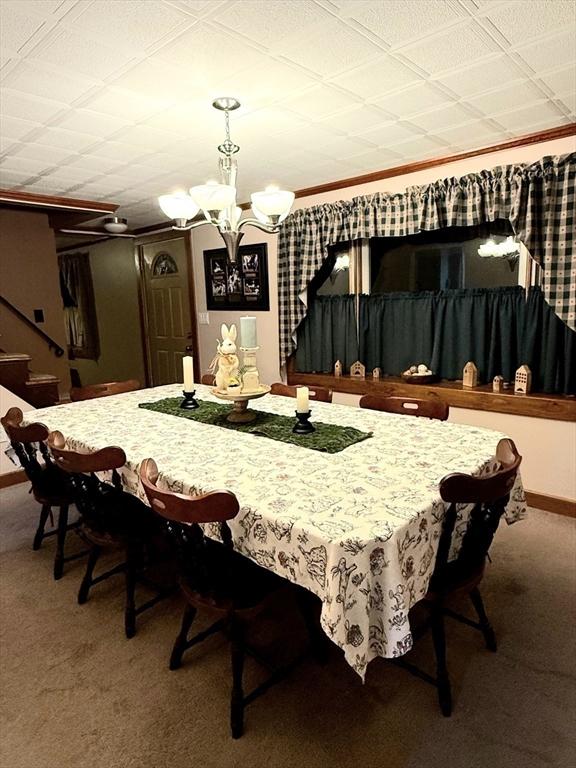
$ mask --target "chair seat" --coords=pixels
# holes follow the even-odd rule
[[[161,523],[148,506],[130,494],[103,487],[95,510],[83,510],[82,530],[88,539],[94,543],[103,546],[119,544],[125,544],[127,540],[146,540],[161,533],[163,528]]]
[[[446,565],[442,588],[430,588],[423,599],[427,601],[436,601],[441,597],[449,595],[452,596],[467,595],[476,587],[481,583],[484,574],[485,566],[484,562],[472,570],[466,563],[462,563],[457,560]]]
[[[216,541],[206,542],[210,549],[210,574],[208,580],[211,586],[209,592],[199,589],[192,576],[181,578],[180,586],[185,597],[189,603],[198,608],[207,608],[222,614],[240,614],[248,618],[260,612],[272,595],[285,586],[284,580],[235,551],[228,550]]]
[[[59,506],[72,503],[72,498],[68,482],[66,476],[57,468],[50,465],[42,469],[34,479],[32,486],[32,493],[37,502],[43,505],[47,504],[51,506]]]

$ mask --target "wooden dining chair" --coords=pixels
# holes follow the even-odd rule
[[[87,603],[90,590],[93,586],[118,573],[124,573],[126,590],[124,619],[126,637],[132,638],[136,631],[136,617],[171,592],[173,588],[161,588],[145,579],[145,570],[153,558],[153,545],[155,540],[162,535],[162,528],[148,506],[123,490],[122,481],[117,470],[126,463],[126,455],[120,447],[109,446],[90,453],[81,453],[68,449],[63,434],[55,430],[48,435],[47,443],[56,465],[67,474],[72,495],[81,514],[80,533],[90,546],[87,567],[78,592],[78,604]],[[94,577],[95,567],[102,554],[108,550],[121,550],[125,558],[109,570]],[[136,607],[136,587],[139,580],[158,592],[154,598]],[[112,483],[100,481],[95,473],[112,471]]]
[[[333,394],[331,390],[321,387],[309,387],[309,399],[315,401],[331,403]],[[271,384],[270,394],[296,398],[296,393],[297,387],[284,384],[284,383],[279,382]]]
[[[383,396],[366,394],[360,398],[359,406],[362,408],[380,411],[390,413],[423,417],[444,421],[448,419],[449,413],[449,407],[447,403],[439,398],[430,399],[410,398],[394,396]]]
[[[73,402],[81,401],[103,397],[135,391],[141,388],[138,380],[133,379],[124,381],[89,385],[81,387],[72,387],[70,391],[70,400]]]
[[[395,660],[399,665],[436,686],[441,710],[445,716],[450,716],[452,709],[451,687],[447,667],[444,616],[449,616],[480,631],[483,635],[486,647],[494,653],[497,649],[495,634],[488,620],[478,586],[483,577],[489,549],[509,499],[522,460],[513,441],[507,438],[499,441],[496,454],[500,469],[486,475],[478,476],[456,473],[445,476],[440,483],[440,496],[448,504],[439,541],[435,565],[424,602],[429,610],[429,620],[412,634],[416,639],[429,627],[432,631],[436,662],[436,677],[431,676],[402,659]],[[457,557],[450,561],[449,555],[452,548],[459,510],[466,504],[473,505]],[[449,609],[446,602],[452,597],[469,597],[479,620],[474,621]]]
[[[183,616],[181,629],[175,641],[170,659],[169,668],[173,670],[179,669],[185,651],[215,632],[223,631],[230,640],[232,671],[232,686],[230,712],[231,729],[233,738],[242,736],[245,707],[272,685],[285,676],[291,665],[275,671],[266,681],[246,695],[243,689],[243,669],[245,652],[249,651],[244,640],[244,628],[246,623],[255,619],[280,590],[290,586],[284,580],[235,551],[228,522],[238,515],[239,503],[234,493],[224,490],[191,496],[160,489],[157,485],[158,469],[153,459],[146,459],[140,466],[140,478],[152,509],[166,521],[174,542],[180,570],[180,587],[187,604]],[[189,639],[188,635],[198,609],[210,611],[217,619],[212,625]],[[222,543],[205,536],[200,524],[215,524]]]
[[[208,373],[210,374],[203,374],[201,378],[201,384],[209,386],[214,386],[215,384],[215,376],[216,375]]]
[[[20,408],[12,407],[0,420],[22,468],[31,484],[31,491],[35,499],[41,506],[39,521],[33,541],[33,549],[38,550],[46,537],[56,536],[56,548],[53,573],[56,580],[62,577],[65,563],[83,556],[87,552],[80,552],[69,556],[65,556],[65,544],[67,531],[78,527],[78,522],[68,523],[69,508],[72,500],[65,477],[52,460],[46,444],[49,432],[46,426],[37,422],[23,426],[23,413]],[[56,527],[46,531],[47,518],[52,518],[54,509],[58,509],[58,517]]]

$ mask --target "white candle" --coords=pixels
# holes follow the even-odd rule
[[[183,377],[184,383],[183,387],[185,392],[192,392],[194,389],[194,381],[193,360],[193,356],[183,356]]]
[[[304,386],[296,388],[296,411],[299,413],[309,413],[309,388]]]
[[[240,318],[241,343],[241,347],[251,349],[257,347],[257,338],[256,317],[248,316],[244,316]]]

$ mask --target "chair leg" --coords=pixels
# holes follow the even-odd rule
[[[133,547],[127,547],[126,552],[126,567],[125,574],[126,592],[125,615],[125,634],[128,639],[134,637],[136,630],[136,613],[135,602],[136,576],[137,562],[136,564],[137,553]]]
[[[57,580],[61,578],[63,574],[65,541],[66,537],[68,522],[68,505],[61,505],[59,513],[57,531],[57,542],[54,566],[54,579]]]
[[[451,715],[452,707],[451,689],[446,662],[446,647],[444,623],[444,618],[440,605],[433,609],[431,626],[436,658],[436,682],[438,690],[438,695],[440,707],[443,715],[447,717]]]
[[[188,634],[196,614],[196,608],[187,605],[184,611],[182,622],[181,629],[176,639],[171,655],[169,665],[169,670],[175,670],[181,667],[182,659],[182,655],[186,649]]]
[[[230,632],[232,672],[231,715],[231,725],[232,737],[236,739],[241,737],[243,733],[244,699],[243,688],[243,677],[244,655],[243,641],[241,625],[237,620],[233,618],[231,623]]]
[[[497,651],[497,644],[495,634],[486,614],[479,589],[476,587],[470,592],[470,597],[478,616],[481,630],[483,634],[486,646],[490,651],[495,652]]]
[[[81,583],[78,595],[78,603],[82,605],[86,603],[88,599],[89,591],[92,585],[93,573],[96,564],[101,554],[101,549],[98,545],[93,545],[90,550],[87,563],[85,574]]]
[[[49,516],[51,508],[49,504],[43,504],[41,511],[37,530],[34,537],[33,544],[33,550],[37,550],[40,548],[44,535],[44,531],[48,516]]]
[[[318,619],[318,615],[315,604],[317,599],[312,593],[302,588],[297,588],[296,595],[299,607],[306,626],[313,655],[317,662],[321,664],[327,663],[328,659],[328,638],[324,633]]]

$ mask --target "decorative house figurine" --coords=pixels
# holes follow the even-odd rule
[[[478,370],[475,364],[471,360],[464,366],[463,373],[463,388],[472,388],[478,386]]]
[[[355,378],[365,379],[365,366],[359,361],[355,361],[350,368],[350,377]]]
[[[373,379],[378,380],[380,379],[381,374],[381,370],[379,367],[375,367],[377,368],[374,368],[372,373]]]
[[[334,376],[337,377],[341,377],[342,375],[342,364],[340,360],[337,360],[334,366]]]
[[[498,375],[493,378],[493,392],[499,392],[503,391],[504,381],[503,377],[499,375]]]
[[[524,364],[517,369],[515,376],[514,393],[517,394],[529,394],[531,390],[531,384],[532,374],[530,368]]]

